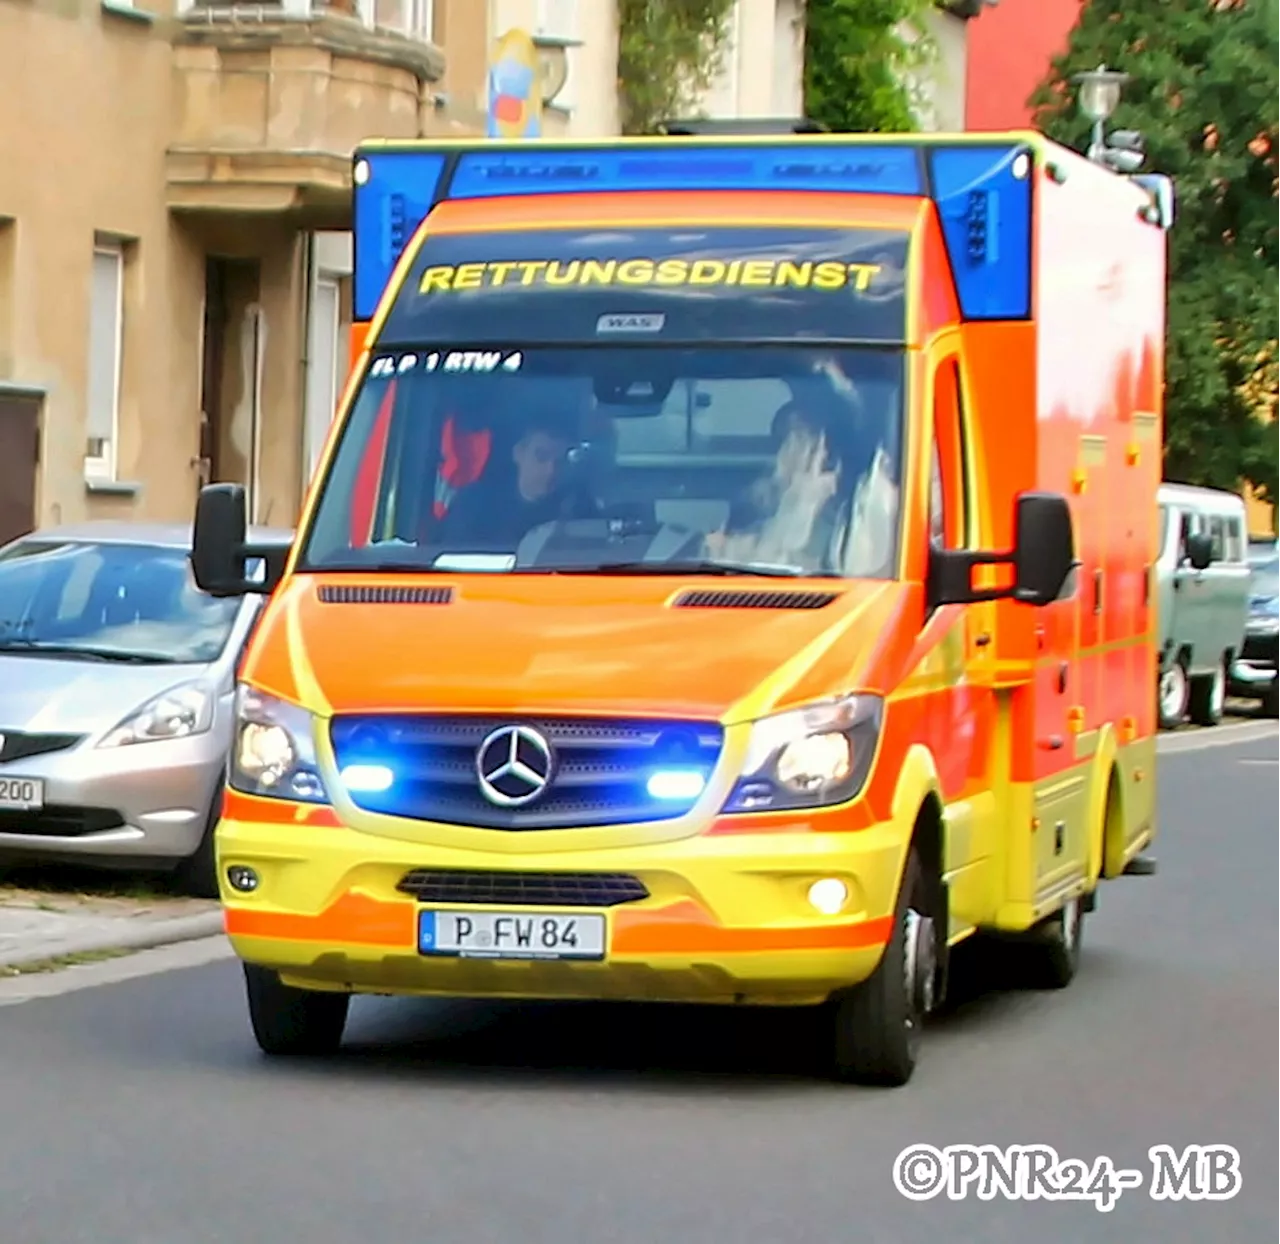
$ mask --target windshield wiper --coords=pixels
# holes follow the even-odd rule
[[[20,641],[0,640],[0,653],[18,653],[35,656],[63,656],[105,663],[149,664],[171,662],[171,657],[162,654],[130,652],[111,649],[102,649],[64,644],[48,643],[25,639]]]
[[[718,576],[747,576],[777,578],[792,578],[806,576],[802,569],[788,566],[706,560],[685,560],[668,562],[624,561],[577,566],[567,565],[521,568],[516,572],[594,575],[646,575],[679,577],[699,575]]]

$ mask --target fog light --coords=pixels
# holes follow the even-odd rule
[[[227,880],[231,887],[237,891],[244,893],[254,892],[259,886],[260,878],[254,869],[246,866],[233,865],[227,869]]]
[[[848,897],[848,889],[845,883],[835,878],[823,878],[813,883],[808,890],[808,900],[814,908],[824,915],[834,915],[842,908]]]

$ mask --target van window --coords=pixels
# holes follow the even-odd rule
[[[1210,537],[1212,551],[1211,556],[1212,562],[1219,563],[1226,560],[1226,521],[1221,515],[1211,515],[1208,521],[1208,530]]]
[[[1226,521],[1225,556],[1226,560],[1233,563],[1239,563],[1245,560],[1243,526],[1241,519],[1233,516]]]
[[[903,413],[903,351],[885,348],[834,349],[789,345],[711,348],[529,348],[483,351],[483,369],[447,371],[431,349],[401,350],[375,356],[342,432],[308,530],[302,534],[300,568],[490,571],[598,570],[612,563],[704,562],[790,574],[886,577],[896,572]],[[443,497],[438,487],[446,429],[458,420],[487,439],[478,474]]]

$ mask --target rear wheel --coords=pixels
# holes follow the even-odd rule
[[[256,1039],[263,1052],[272,1055],[320,1055],[333,1053],[340,1047],[350,1004],[350,994],[302,990],[284,984],[275,971],[245,963],[244,971],[251,1024]]]
[[[1183,658],[1176,656],[1160,676],[1158,692],[1158,716],[1160,729],[1172,730],[1182,723],[1187,711],[1190,693],[1190,687]]]
[[[1215,726],[1222,720],[1225,704],[1227,674],[1225,660],[1220,660],[1211,676],[1204,678],[1196,679],[1192,686],[1190,696],[1190,714],[1192,722],[1201,726]]]
[[[1062,909],[1033,929],[1025,943],[1033,987],[1048,989],[1061,989],[1070,984],[1078,971],[1084,914],[1083,898],[1075,897],[1067,902]]]
[[[909,855],[900,890],[893,932],[875,972],[866,981],[828,1003],[835,1078],[854,1083],[894,1087],[906,1084],[916,1066],[925,1015],[933,1008],[938,956],[934,922],[928,914],[923,873],[914,851]]]

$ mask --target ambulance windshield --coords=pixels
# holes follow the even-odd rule
[[[889,577],[896,567],[902,477],[904,353],[899,347],[598,345],[574,348],[483,345],[389,349],[374,356],[334,452],[304,542],[299,569],[457,572],[704,573]]]

